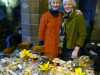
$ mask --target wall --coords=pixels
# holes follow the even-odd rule
[[[21,12],[21,16],[22,16],[21,20],[22,24],[21,22],[22,28],[22,38],[24,42],[28,42],[31,43],[33,41],[37,40],[37,38],[38,32],[37,34],[38,30],[39,18],[39,0],[21,0],[21,9],[22,7]]]
[[[98,0],[97,4],[96,9],[95,21],[94,28],[91,39],[96,41],[100,41],[100,35],[99,37],[100,33],[100,0]]]

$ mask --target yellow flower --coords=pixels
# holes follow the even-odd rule
[[[82,68],[78,67],[79,68],[75,68],[75,73],[78,75],[86,75],[86,73],[82,71]]]
[[[49,62],[39,65],[41,71],[48,71],[49,69]]]
[[[30,59],[28,58],[33,58],[33,54],[28,50],[24,49],[25,50],[22,50],[20,54],[20,58],[22,58],[26,60]]]
[[[30,58],[34,58],[32,53],[28,53],[28,55]]]

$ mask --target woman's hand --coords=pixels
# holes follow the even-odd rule
[[[80,47],[78,46],[76,46],[73,51],[71,57],[72,58],[77,58],[78,57],[78,53],[80,49]]]

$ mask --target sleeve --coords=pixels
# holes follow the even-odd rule
[[[79,28],[78,26],[79,31],[78,34],[79,35],[76,43],[77,46],[83,47],[86,37],[87,33],[86,35],[86,23],[84,18],[83,15],[79,15],[79,18],[77,20]]]
[[[45,14],[43,14],[40,20],[39,31],[39,40],[40,40],[44,41],[45,39],[45,35],[46,29],[47,19]]]

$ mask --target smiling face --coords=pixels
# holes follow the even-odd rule
[[[59,0],[51,0],[50,5],[52,10],[59,10],[60,9],[61,1]]]
[[[75,1],[71,0],[64,0],[63,2],[63,6],[66,13],[67,11],[67,13],[72,11],[74,8],[76,4],[75,5]]]
[[[64,4],[64,8],[65,12],[69,13],[70,12],[73,10],[73,6],[69,4]]]

